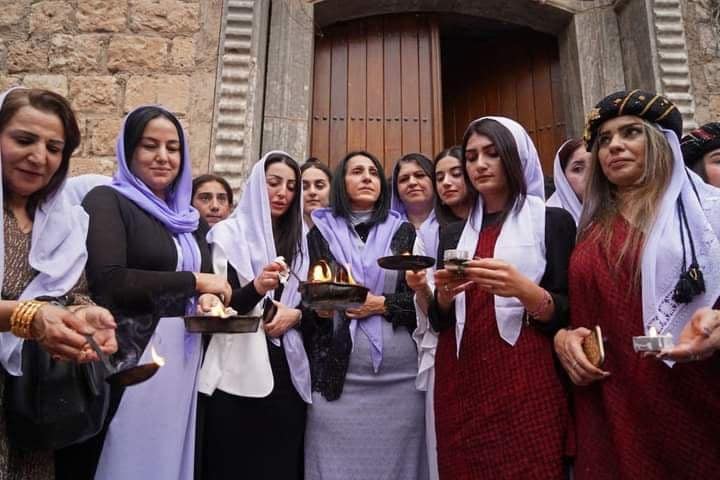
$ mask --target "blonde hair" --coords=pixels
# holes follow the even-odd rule
[[[673,167],[673,155],[665,136],[656,126],[643,120],[645,147],[645,164],[643,173],[635,185],[620,199],[618,195],[617,186],[611,183],[603,172],[598,159],[599,141],[593,145],[582,212],[578,228],[578,242],[592,233],[592,238],[599,240],[604,251],[610,257],[613,232],[613,224],[616,217],[622,213],[633,228],[621,247],[615,264],[610,266],[616,269],[620,267],[628,254],[643,246],[644,236],[648,233],[654,222],[661,197],[670,181]],[[633,273],[636,285],[639,283],[640,273],[639,264]]]

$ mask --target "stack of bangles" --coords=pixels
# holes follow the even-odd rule
[[[20,301],[17,306],[12,312],[10,320],[11,332],[17,337],[25,339],[32,339],[31,328],[32,322],[36,314],[41,307],[47,303],[35,300]]]

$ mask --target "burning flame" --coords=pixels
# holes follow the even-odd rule
[[[326,261],[321,260],[310,268],[310,281],[315,282],[328,282],[332,281],[332,275],[330,267]]]
[[[151,353],[152,359],[154,363],[161,367],[165,365],[165,359],[156,352],[155,348],[151,344]]]
[[[407,251],[401,254],[404,256],[410,256],[411,254],[411,252]]]
[[[349,264],[345,264],[344,267],[339,267],[336,276],[336,282],[340,283],[357,284],[351,274],[351,268]]]

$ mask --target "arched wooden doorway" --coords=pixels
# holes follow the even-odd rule
[[[479,117],[491,115],[505,116],[516,120],[524,126],[534,141],[546,175],[552,175],[552,165],[555,153],[565,138],[565,124],[562,97],[562,81],[560,72],[557,42],[554,37],[529,30],[522,30],[487,39],[459,38],[443,38],[442,48],[443,112],[445,145],[459,144],[469,122]]]
[[[349,151],[365,149],[378,156],[388,169],[403,153],[420,152],[431,157],[444,147],[458,142],[467,123],[474,118],[487,115],[504,115],[516,119],[525,126],[536,142],[546,174],[551,174],[553,156],[565,133],[557,42],[552,36],[504,25],[491,31],[482,28],[493,24],[484,20],[464,20],[464,28],[457,28],[457,19],[434,15],[403,14],[362,19],[326,27],[315,43],[311,154],[333,166]],[[477,31],[486,31],[484,35],[477,36]]]

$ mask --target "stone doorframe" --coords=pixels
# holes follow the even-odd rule
[[[569,135],[577,136],[582,133],[585,113],[606,94],[626,88],[641,88],[665,93],[677,104],[684,118],[686,130],[694,127],[694,109],[680,0],[549,0],[544,4],[529,0],[375,0],[226,0],[226,15],[218,79],[215,115],[215,171],[230,176],[237,184],[261,153],[274,149],[283,149],[302,162],[308,154],[311,125],[314,35],[333,23],[377,15],[418,12],[450,13],[481,17],[528,27],[557,37],[563,81],[565,116]],[[228,44],[237,46],[228,35],[228,25],[240,17],[228,17],[228,5],[232,5],[245,21],[252,22],[251,37],[247,39],[247,72],[233,71],[234,51],[228,52]],[[231,106],[238,120],[222,123],[223,104]],[[243,101],[233,103],[233,96],[243,92]],[[228,139],[233,139],[240,148],[228,148]]]

